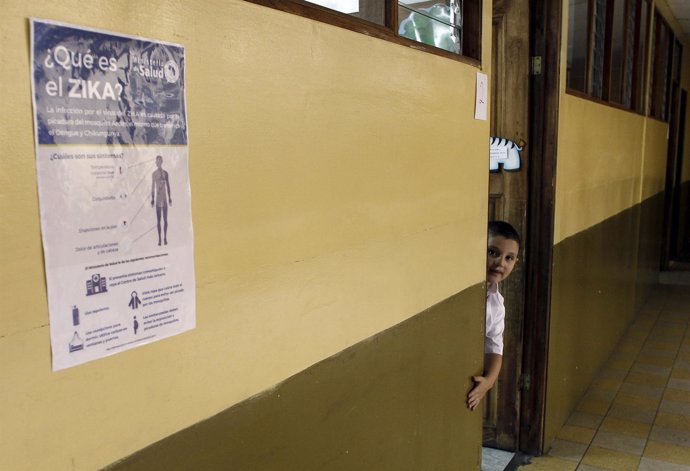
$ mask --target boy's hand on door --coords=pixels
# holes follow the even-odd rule
[[[486,394],[491,388],[493,384],[489,379],[483,376],[475,376],[472,378],[475,384],[474,388],[469,392],[467,400],[467,405],[470,410],[474,411]]]

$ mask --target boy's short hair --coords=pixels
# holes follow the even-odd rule
[[[519,233],[517,231],[512,225],[507,222],[499,220],[489,221],[488,227],[488,231],[490,236],[502,236],[507,239],[516,241],[519,247],[522,245]]]

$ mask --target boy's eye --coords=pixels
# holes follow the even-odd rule
[[[498,254],[492,249],[488,249],[488,255],[495,256]]]

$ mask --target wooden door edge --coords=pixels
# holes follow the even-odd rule
[[[560,86],[560,67],[562,0],[530,0],[530,48],[532,57],[542,56],[542,74],[530,76],[530,127],[532,164],[529,172],[529,190],[526,256],[527,261],[525,309],[525,323],[523,343],[523,371],[529,378],[528,384],[523,389],[520,408],[519,451],[540,456],[544,451],[545,413],[548,355],[548,346],[554,230],[555,185],[558,132],[558,118]]]

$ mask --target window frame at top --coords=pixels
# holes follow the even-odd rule
[[[650,43],[652,0],[637,0],[637,4],[633,7],[633,0],[604,0],[605,6],[600,12],[600,23],[595,23],[597,0],[584,0],[586,15],[586,48],[584,56],[584,75],[578,75],[584,90],[573,87],[566,81],[566,93],[637,114],[645,114],[645,100],[647,84],[646,75],[649,65],[647,59]],[[625,77],[626,69],[615,70],[612,66],[612,58],[614,26],[614,16],[622,11],[622,38],[620,63],[624,65],[632,53],[631,78]],[[599,75],[595,75],[595,50],[599,51],[600,70]],[[619,83],[621,87],[620,99],[612,88],[612,84]],[[628,19],[630,12],[634,12],[634,20],[631,24]],[[595,43],[598,31],[601,43]],[[615,71],[618,82],[612,80]],[[568,40],[575,36],[569,31]],[[603,30],[596,30],[597,26]]]
[[[653,55],[651,64],[649,97],[648,116],[667,123],[670,119],[671,91],[674,83],[679,83],[679,75],[682,59],[682,45],[677,39],[669,23],[656,8],[653,15],[653,27],[652,44]]]
[[[477,67],[481,67],[482,37],[482,4],[484,0],[464,0],[462,39],[463,50],[460,54],[451,52],[434,46],[412,40],[398,35],[398,0],[381,0],[385,4],[384,25],[380,25],[335,10],[302,0],[245,0],[248,2],[264,6],[329,24],[429,53],[469,64]]]

